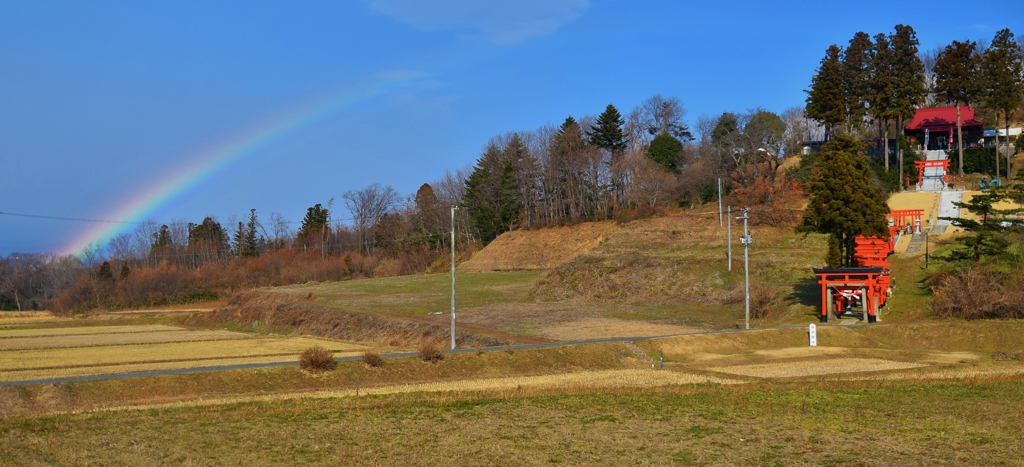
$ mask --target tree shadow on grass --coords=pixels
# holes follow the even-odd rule
[[[817,280],[817,276],[807,277],[801,279],[794,284],[792,291],[786,298],[790,304],[798,304],[813,307],[819,307],[821,302],[821,287]]]

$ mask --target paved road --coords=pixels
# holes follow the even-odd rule
[[[0,386],[7,385],[17,386],[41,384],[52,384],[83,381],[88,381],[182,374],[217,371],[276,367],[297,366],[297,362],[275,362],[216,366],[110,374],[5,382],[0,380]],[[746,330],[722,330],[651,336],[613,338],[516,345],[511,347],[516,350],[623,342],[696,335],[709,335],[785,329],[803,328],[807,325],[789,325],[780,327]],[[390,358],[413,357],[418,355],[414,352],[383,354],[382,358]],[[442,350],[443,354],[475,353],[476,349],[468,348],[466,349]],[[818,326],[836,326],[853,327],[868,326],[865,324],[822,324],[814,323]],[[361,360],[362,356],[339,357],[334,360],[339,362]],[[507,348],[502,346],[484,347],[482,351],[503,351]],[[920,323],[899,323],[903,324],[922,324]],[[877,326],[883,324],[873,324]]]

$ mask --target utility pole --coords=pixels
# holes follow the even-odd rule
[[[456,349],[456,300],[455,293],[456,289],[455,270],[456,265],[455,260],[455,224],[454,220],[455,212],[459,207],[454,205],[451,208],[451,349]]]
[[[727,214],[728,220],[728,226],[727,230],[728,234],[727,249],[728,267],[728,271],[731,271],[732,262],[731,245],[731,222],[732,218],[731,213],[731,206],[728,206]]]
[[[749,208],[744,208],[743,217],[737,217],[737,219],[742,219],[744,222],[744,235],[740,242],[744,245],[744,261],[745,283],[745,329],[750,330],[750,325],[749,315],[750,309],[750,292],[749,287],[750,283],[749,278],[749,246],[752,240],[748,232]]]
[[[722,191],[721,178],[718,178],[718,201],[720,226],[722,226],[723,219],[722,210]]]

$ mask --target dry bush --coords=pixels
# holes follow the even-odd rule
[[[441,361],[443,358],[440,347],[434,340],[423,340],[418,347],[417,354],[419,358],[428,363],[435,363]]]
[[[764,177],[757,178],[750,186],[733,191],[732,197],[741,205],[748,206],[751,210],[751,225],[792,226],[800,222],[802,218],[801,206],[805,200],[803,190],[799,181],[788,177],[782,172],[774,182]]]
[[[769,319],[777,317],[779,313],[779,307],[782,297],[777,287],[773,284],[762,282],[752,282],[750,286],[750,313],[752,318],[761,319]]]
[[[299,363],[300,368],[307,371],[315,373],[329,371],[334,369],[336,365],[333,354],[327,349],[319,345],[315,345],[306,349],[300,354]]]
[[[362,361],[368,365],[372,367],[380,367],[384,366],[385,362],[381,355],[373,351],[367,350],[362,356]]]
[[[1000,319],[1015,319],[1024,318],[1024,281],[1017,279],[1007,279],[994,272],[982,268],[974,267],[947,274],[936,279],[937,285],[933,287],[932,309],[934,314],[940,318],[975,319],[995,318]]]

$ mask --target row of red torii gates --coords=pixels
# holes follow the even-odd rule
[[[839,318],[844,314],[851,315],[857,310],[868,323],[876,322],[884,305],[891,294],[892,281],[890,263],[885,259],[893,253],[897,237],[905,233],[920,234],[923,210],[895,210],[888,214],[890,235],[888,240],[875,237],[856,236],[854,258],[859,267],[843,268],[813,268],[821,288],[821,299],[820,322],[826,323],[830,314]]]

